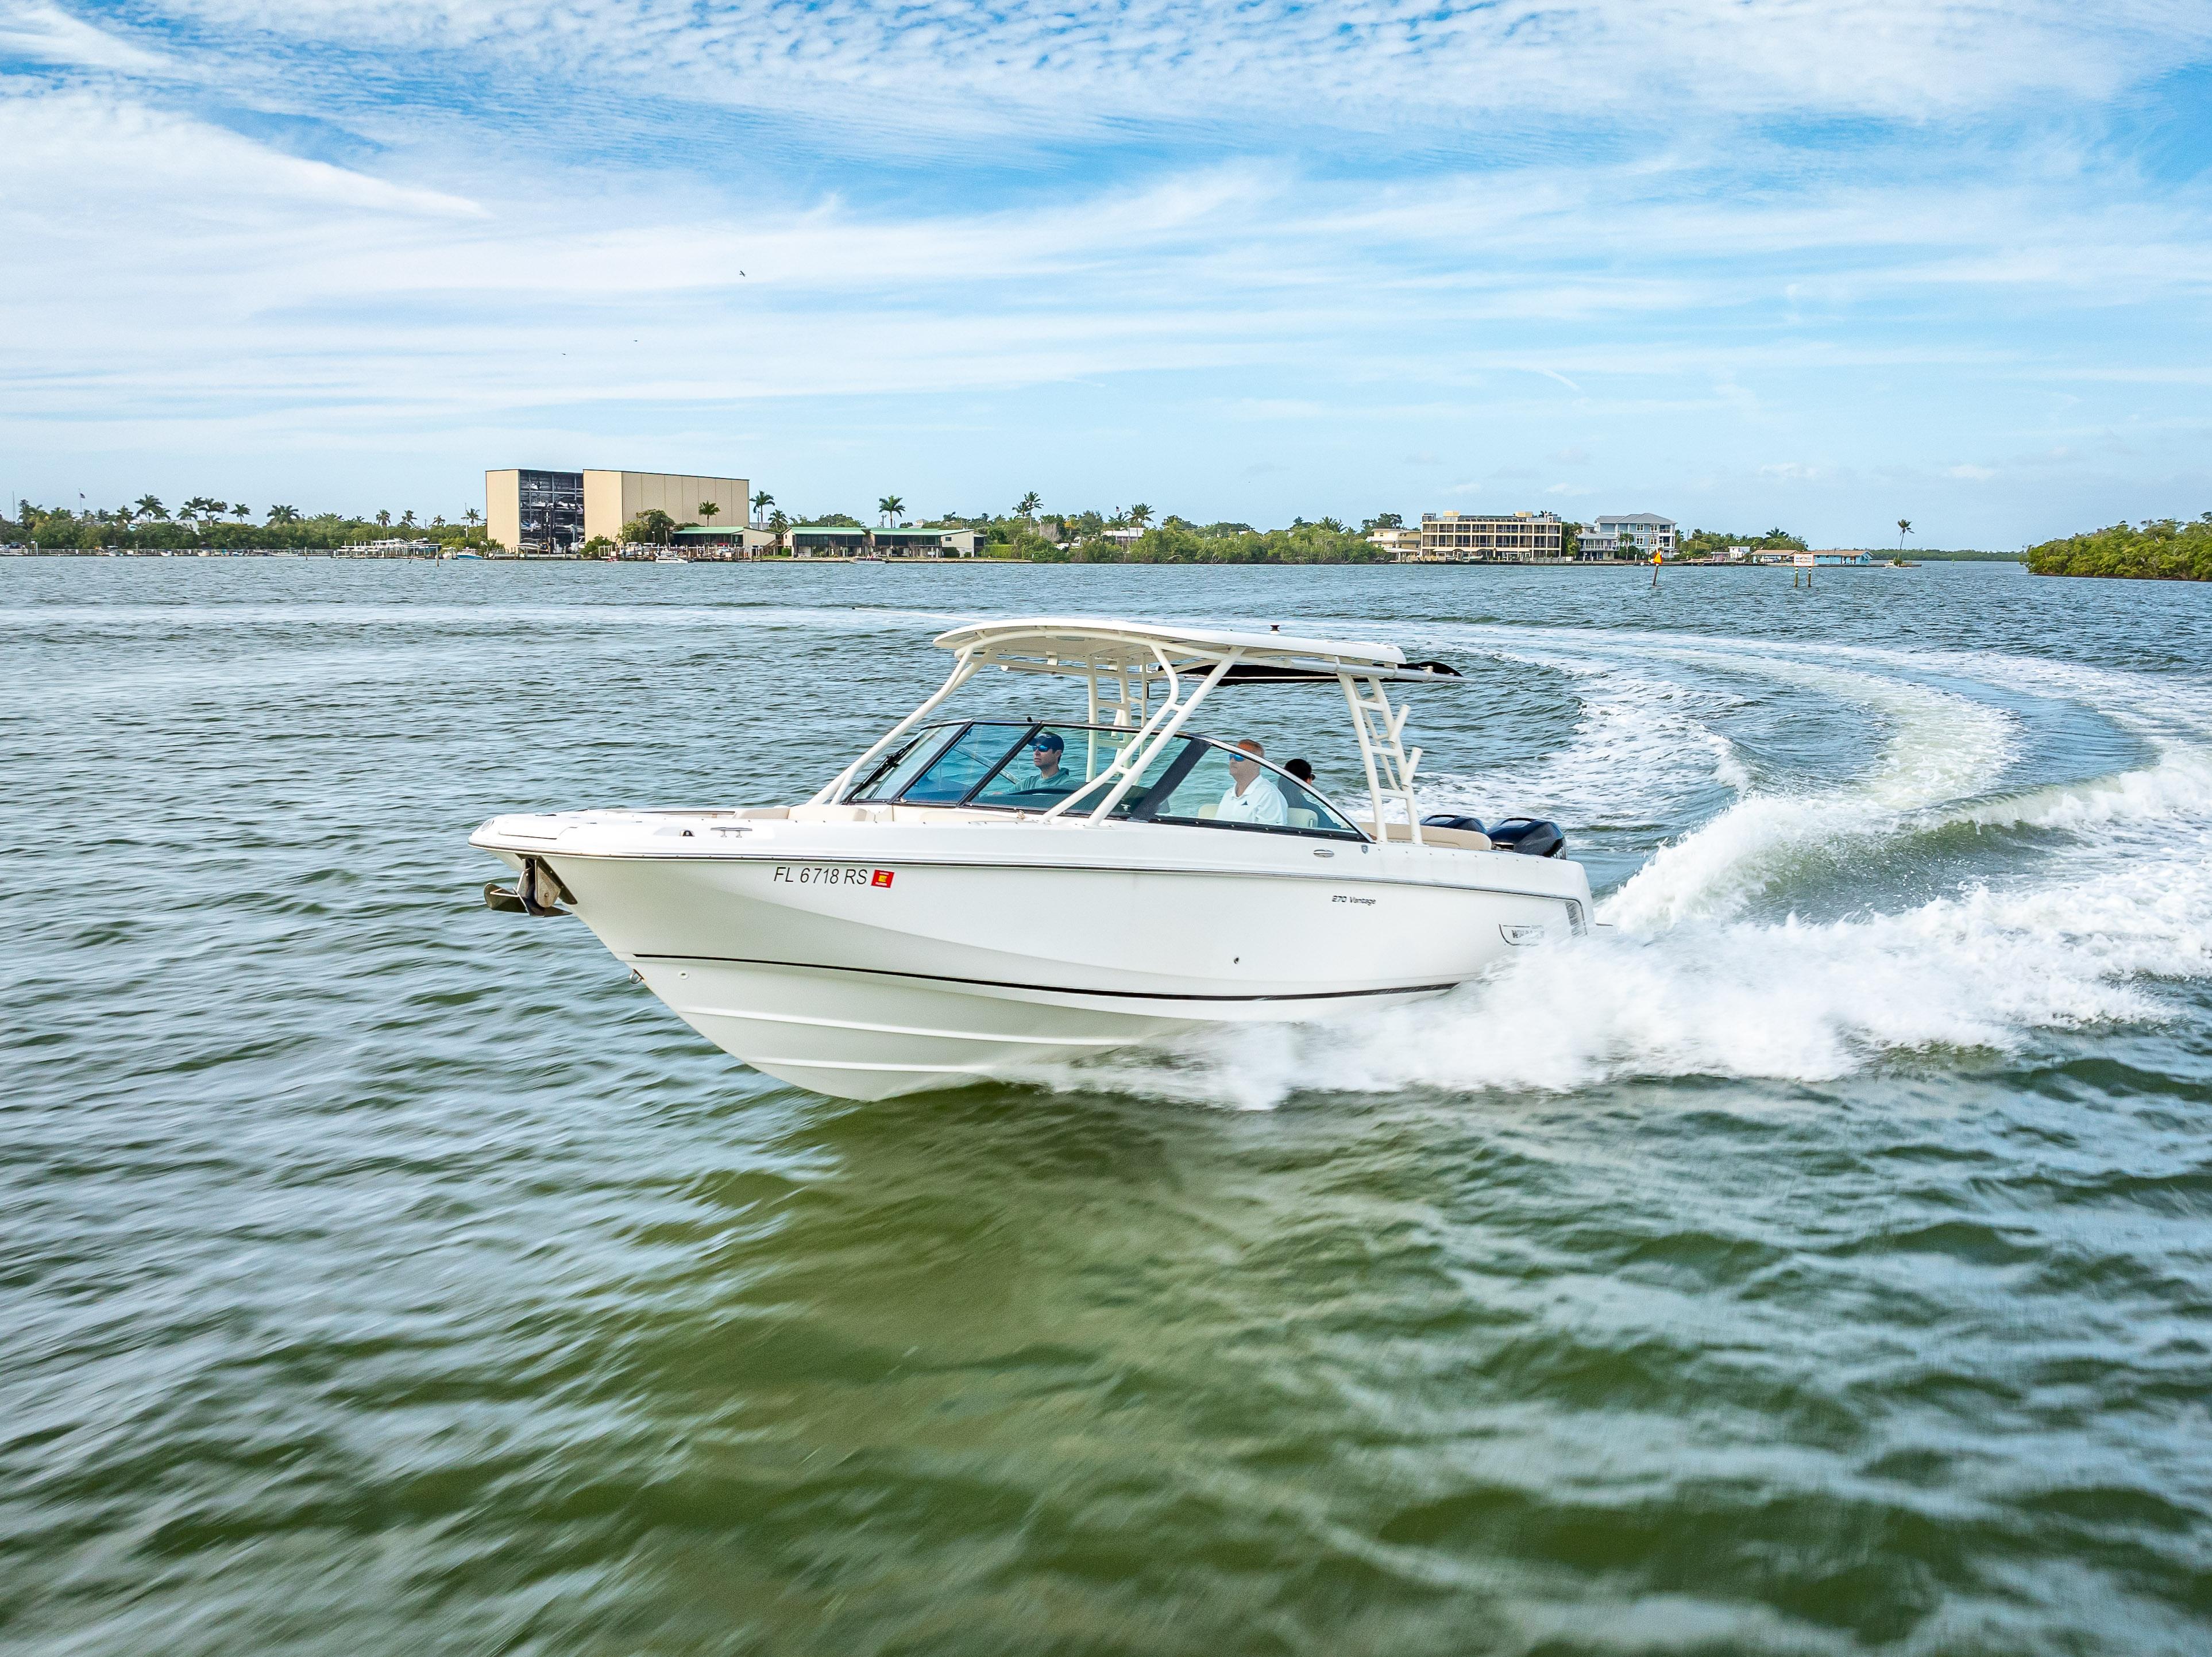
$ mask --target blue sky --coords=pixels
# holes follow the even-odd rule
[[[554,9],[486,0],[0,0],[1,490],[55,503],[161,494],[456,515],[494,465],[607,466],[748,475],[789,509],[865,511],[885,491],[921,511],[1147,503],[1205,521],[1449,509],[1660,510],[1695,526],[1796,528],[1825,544],[1884,544],[1908,515],[1925,545],[2007,546],[2114,520],[2212,509],[2212,6],[2163,0],[1610,0],[1579,5],[1083,0],[717,4],[709,0],[586,0]]]

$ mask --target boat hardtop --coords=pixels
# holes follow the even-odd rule
[[[1152,673],[1192,673],[1223,662],[1268,672],[1237,675],[1249,680],[1293,673],[1300,681],[1323,682],[1344,673],[1419,681],[1456,677],[1455,671],[1440,662],[1408,663],[1401,649],[1388,644],[1301,637],[1272,631],[1255,632],[1109,618],[1028,618],[973,622],[939,634],[933,642],[939,648],[975,657],[980,665],[998,665],[1018,670],[1080,675],[1094,670],[1139,669]]]
[[[866,749],[807,802],[816,807],[857,801],[1034,808],[1041,823],[1073,819],[1098,825],[1137,813],[1156,817],[1151,803],[1206,762],[1194,746],[1213,739],[1183,737],[1184,728],[1202,702],[1224,685],[1340,684],[1359,742],[1372,825],[1386,824],[1394,801],[1404,815],[1406,837],[1419,844],[1425,839],[1412,788],[1421,751],[1402,746],[1407,710],[1390,703],[1386,684],[1456,679],[1456,671],[1439,661],[1412,661],[1395,646],[1114,618],[1046,617],[979,621],[946,631],[933,642],[956,657],[951,672],[939,690]],[[1011,801],[992,797],[986,777],[960,800],[913,797],[929,776],[907,770],[916,744],[900,744],[969,680],[989,668],[1081,679],[1086,689],[1086,717],[1073,728],[1026,726],[1063,741],[1071,728],[1087,735],[1080,787],[1055,789],[1053,798]],[[1267,761],[1273,788],[1288,797],[1292,823],[1245,825],[1358,833],[1317,795]],[[932,772],[950,756],[950,747],[927,759]],[[1144,801],[1133,807],[1131,795],[1143,783]],[[1010,764],[1015,751],[1010,742],[998,765]],[[1103,746],[1090,735],[1109,733]]]

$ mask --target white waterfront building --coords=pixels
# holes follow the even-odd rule
[[[1585,558],[1620,557],[1646,559],[1655,551],[1671,557],[1677,550],[1678,533],[1676,522],[1656,514],[1603,515],[1582,528],[1578,539],[1578,557]]]

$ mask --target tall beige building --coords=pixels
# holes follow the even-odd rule
[[[486,472],[486,526],[489,539],[513,552],[565,553],[593,536],[619,541],[623,526],[647,509],[664,511],[678,525],[744,526],[751,492],[749,480],[739,478],[596,470],[570,472],[507,468]]]
[[[583,473],[583,524],[586,539],[600,535],[619,540],[622,527],[648,509],[665,512],[678,525],[744,526],[747,520],[750,491],[748,479],[683,474],[586,470]],[[711,514],[702,513],[702,507],[709,503],[718,509]]]

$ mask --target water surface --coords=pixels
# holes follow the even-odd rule
[[[2202,1652],[2212,1629],[2212,593],[2167,584],[2039,582],[2008,565],[1823,574],[1809,595],[1770,572],[1474,570],[771,569],[36,560],[0,564],[0,772],[9,779],[0,1157],[0,1642],[26,1653]],[[860,1107],[769,1083],[695,1038],[573,923],[523,923],[471,906],[495,867],[465,844],[486,816],[542,805],[779,802],[810,790],[940,676],[939,617],[1125,612],[1379,637],[1468,673],[1416,704],[1431,804],[1559,817],[1619,930],[1415,1009],[1117,1054],[1004,1085]],[[1301,691],[1254,692],[1220,716],[1347,785],[1340,704]]]

